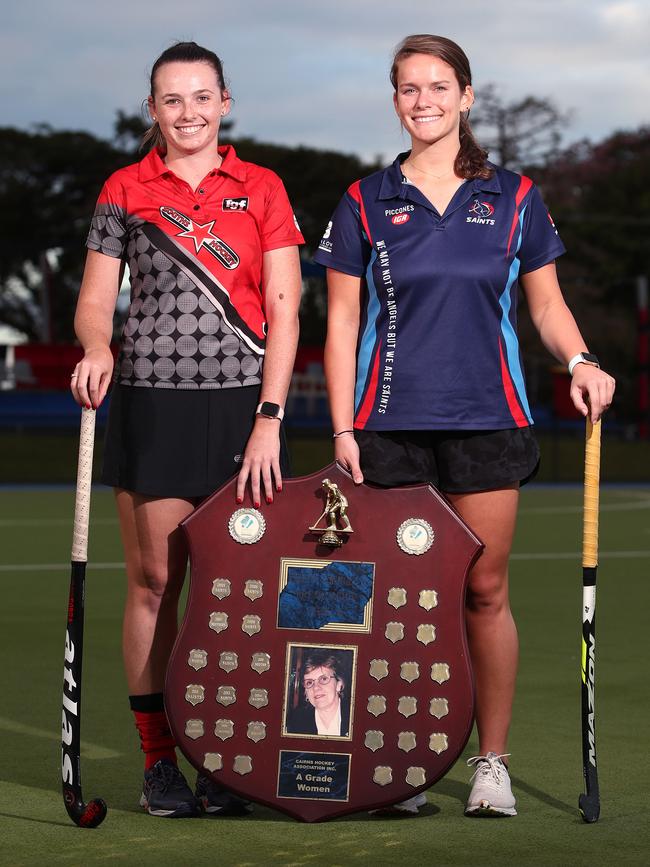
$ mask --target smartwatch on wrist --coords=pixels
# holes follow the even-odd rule
[[[284,416],[284,409],[279,405],[271,402],[265,401],[257,405],[256,414],[264,417],[281,421]]]
[[[568,361],[568,371],[570,375],[572,375],[577,364],[582,363],[590,364],[599,368],[600,366],[598,359],[595,354],[580,352]]]

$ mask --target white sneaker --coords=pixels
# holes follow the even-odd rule
[[[427,799],[425,793],[421,792],[410,798],[404,801],[373,810],[369,811],[370,815],[387,816],[403,813],[414,815],[418,814],[420,807],[427,805]]]
[[[466,763],[470,766],[476,765],[476,769],[470,781],[473,785],[465,810],[465,816],[516,816],[515,806],[516,802],[512,793],[510,779],[507,767],[501,760],[511,754],[498,755],[493,752],[488,752],[486,756],[478,756],[470,758]]]

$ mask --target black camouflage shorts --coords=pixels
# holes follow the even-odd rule
[[[501,430],[425,431],[416,430],[396,431],[355,431],[355,437],[360,448],[362,473],[367,481],[388,487],[427,482],[444,492],[467,493],[502,488],[517,483],[524,484],[534,477],[539,467],[540,455],[538,444],[531,427]]]

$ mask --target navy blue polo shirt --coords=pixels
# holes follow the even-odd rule
[[[328,268],[361,278],[365,288],[358,345],[355,396],[355,428],[373,430],[426,429],[508,429],[532,424],[517,333],[518,276],[550,263],[565,250],[538,191],[529,178],[494,166],[494,176],[488,180],[468,180],[458,189],[442,217],[424,195],[402,175],[401,164],[408,154],[400,154],[391,166],[351,185],[336,208],[314,259]]]

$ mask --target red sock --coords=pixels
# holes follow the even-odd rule
[[[175,741],[169,728],[166,716],[164,711],[157,711],[147,712],[134,710],[135,721],[140,737],[142,750],[145,754],[145,770],[150,769],[159,759],[166,759],[176,764]]]

